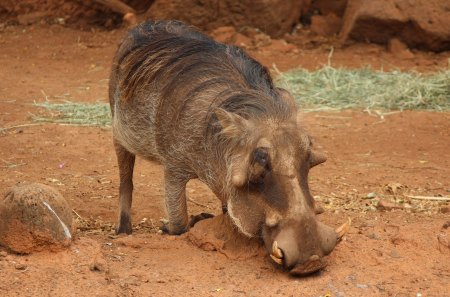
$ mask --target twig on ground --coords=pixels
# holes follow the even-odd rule
[[[209,206],[198,202],[192,199],[193,198],[188,198],[188,202],[189,201],[197,205],[202,207],[209,208]]]
[[[275,63],[272,63],[272,66],[274,70],[277,74],[278,75],[282,75],[282,72],[280,71]]]
[[[347,120],[352,119],[352,117],[346,116],[335,116],[321,115],[317,115],[314,117],[318,118],[322,118],[337,119]]]
[[[23,162],[19,163],[14,163],[7,161],[3,159],[0,159],[2,161],[6,164],[8,165],[2,166],[0,167],[3,168],[14,168],[20,166],[22,166],[28,164]]]
[[[404,195],[407,197],[412,199],[421,200],[439,201],[450,201],[450,197],[444,197],[426,196],[420,196]]]
[[[41,89],[41,92],[44,97],[45,101],[48,101],[48,96],[45,92],[45,91]]]
[[[72,211],[79,219],[83,219],[82,218],[73,208]]]
[[[17,128],[19,128],[33,126],[43,125],[43,123],[32,123],[28,124],[24,124],[12,126],[0,128],[0,132],[2,132],[10,130]]]

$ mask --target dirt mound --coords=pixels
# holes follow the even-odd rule
[[[398,38],[410,47],[415,48],[437,51],[441,51],[450,50],[450,3],[446,0],[420,0],[416,1],[398,0],[350,0],[347,7],[340,36],[344,41],[350,38],[359,41],[367,41],[385,44],[392,38]]]
[[[297,36],[301,39],[305,33],[312,32],[314,36],[321,37],[316,43],[323,44],[330,38],[338,35],[341,43],[351,40],[377,43],[387,45],[393,37],[411,48],[435,51],[443,51],[450,50],[450,6],[447,0],[419,0],[415,1],[399,0],[338,0],[334,1],[318,0],[314,1],[308,0],[232,1],[156,0],[89,1],[61,0],[25,0],[18,2],[10,0],[0,2],[0,19],[4,20],[0,27],[5,24],[17,24],[28,25],[41,22],[65,25],[76,28],[89,30],[93,27],[110,29],[125,25],[131,26],[147,19],[178,19],[194,25],[205,31],[212,31],[223,26],[233,26],[238,33],[254,28],[274,38]],[[119,2],[133,12],[129,13],[112,4]]]
[[[260,238],[249,238],[240,233],[233,224],[228,216],[222,214],[210,219],[206,219],[199,222],[188,232],[186,236],[193,244],[206,251],[219,251],[231,259],[247,259],[256,256],[262,256],[266,254]]]
[[[277,0],[265,1],[261,0],[253,1],[236,1],[232,0],[222,1],[202,1],[202,2],[191,0],[156,0],[146,14],[146,18],[157,19],[176,19],[185,21],[205,30],[212,30],[221,26],[234,26],[239,28],[248,26],[258,28],[264,32],[274,37],[279,37],[288,32],[297,24],[300,18],[302,11],[307,11],[309,6],[309,0]]]
[[[30,253],[34,251],[49,250],[56,250],[69,245],[72,239],[72,219],[70,207],[66,201],[57,190],[45,185],[36,183],[34,184],[24,184],[15,186],[8,191],[2,201],[0,201],[0,244],[17,253]]]

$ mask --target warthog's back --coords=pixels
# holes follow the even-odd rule
[[[206,149],[209,130],[216,120],[212,111],[217,107],[240,114],[245,117],[269,113],[280,116],[290,113],[289,108],[279,98],[279,94],[275,90],[267,70],[237,47],[218,43],[192,28],[180,22],[173,21],[145,22],[131,31],[122,42],[117,52],[113,66],[110,84],[110,100],[113,117],[113,128],[114,136],[128,151],[149,159],[156,159],[165,163],[184,163],[188,167],[194,167],[203,162],[208,162],[202,154]]]

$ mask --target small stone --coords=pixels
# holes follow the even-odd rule
[[[376,197],[378,195],[374,192],[369,192],[371,193],[368,193],[366,197],[369,199],[372,199]]]
[[[377,234],[373,233],[371,233],[366,236],[369,238],[375,240],[379,240],[380,238]]]
[[[388,201],[383,199],[380,199],[377,205],[377,209],[381,210],[385,210],[387,211],[395,209],[400,209],[404,208],[402,206]]]
[[[444,229],[446,229],[450,227],[450,221],[448,221],[444,223],[442,227]]]
[[[401,258],[401,257],[397,250],[393,250],[390,252],[390,256],[393,258]]]
[[[341,27],[342,23],[342,19],[337,16],[333,13],[329,13],[331,14],[323,15],[313,15],[311,18],[311,23],[310,30],[316,34],[322,36],[332,36],[338,33]]]
[[[414,58],[414,54],[408,49],[407,45],[403,43],[403,42],[396,38],[393,38],[389,40],[388,45],[388,50],[392,53],[398,58],[403,59],[412,59]]]
[[[15,265],[15,269],[24,271],[25,270],[29,267],[28,266],[24,264],[19,263]]]
[[[24,25],[28,25],[39,22],[40,20],[44,19],[47,15],[47,13],[45,12],[30,12],[32,13],[23,14],[19,14],[17,17],[19,24]]]
[[[127,27],[130,28],[134,26],[138,23],[137,16],[133,13],[129,12],[124,15],[122,21],[123,19],[124,25],[125,23]]]
[[[6,251],[0,251],[0,257],[6,257],[8,254]]]
[[[211,32],[211,36],[217,41],[224,43],[232,43],[232,41],[237,33],[235,28],[231,26],[224,26],[216,29]]]
[[[439,212],[444,214],[449,213],[450,213],[450,206],[443,206],[439,208]]]
[[[107,272],[109,271],[108,264],[105,259],[100,258],[96,258],[93,263],[91,263],[89,267],[91,271],[96,272]]]
[[[362,289],[367,289],[369,286],[365,284],[357,284],[356,287]]]

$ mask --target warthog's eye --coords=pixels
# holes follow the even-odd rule
[[[266,148],[261,147],[254,149],[253,154],[252,163],[257,163],[262,166],[265,167],[268,165],[269,161],[269,155]]]
[[[249,171],[249,182],[255,184],[262,184],[267,173],[271,171],[270,161],[270,157],[267,148],[259,147],[254,150],[251,157],[251,161]]]

